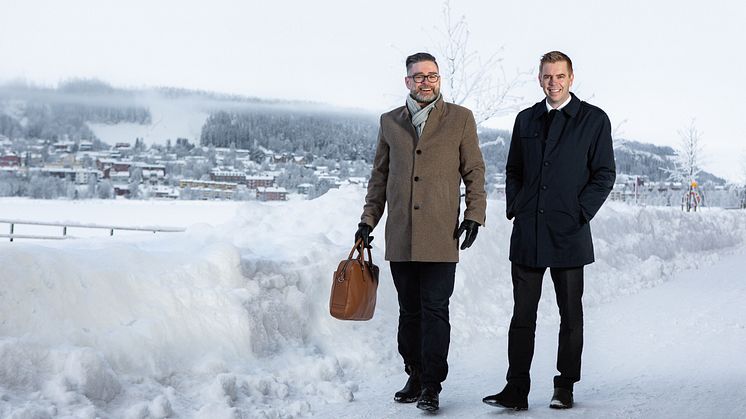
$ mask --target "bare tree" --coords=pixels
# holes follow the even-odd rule
[[[686,181],[690,184],[696,181],[696,178],[701,171],[701,167],[702,153],[703,149],[701,140],[702,134],[697,128],[693,118],[688,127],[678,131],[681,141],[680,148],[676,150],[675,157],[676,164],[679,168],[679,179]]]
[[[684,205],[689,212],[692,203],[691,200],[700,197],[695,189],[697,186],[696,180],[701,170],[702,150],[702,134],[696,127],[695,121],[693,118],[688,127],[678,131],[680,138],[680,145],[675,151],[673,162],[673,169],[662,169],[669,174],[669,180],[680,182],[687,188],[687,193],[684,198],[686,201]],[[698,199],[697,202],[693,202],[695,210]]]
[[[519,71],[511,78],[507,77],[502,65],[502,48],[486,57],[470,47],[469,42],[470,33],[465,16],[454,18],[450,0],[443,2],[443,16],[445,28],[438,31],[441,39],[436,46],[443,73],[445,93],[453,103],[469,106],[473,112],[478,125],[492,118],[517,109],[524,103],[524,98],[514,94],[516,88],[527,82],[530,71]]]
[[[618,147],[625,145],[629,141],[621,136],[625,133],[621,127],[629,121],[624,119],[616,125],[613,129],[611,134],[615,146]]]

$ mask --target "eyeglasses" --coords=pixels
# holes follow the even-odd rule
[[[439,80],[440,76],[440,75],[436,73],[434,74],[428,74],[426,75],[422,74],[418,74],[411,76],[407,76],[407,78],[411,79],[415,82],[417,83],[421,83],[425,81],[426,78],[428,82],[433,83],[437,82]]]

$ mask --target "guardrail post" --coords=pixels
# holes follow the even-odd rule
[[[65,236],[66,236],[67,228],[67,226],[63,226],[63,228],[62,235]]]
[[[14,225],[12,222],[10,225],[10,236],[11,236],[9,240],[11,241],[9,242],[13,242],[13,236],[12,238],[14,231]]]
[[[114,232],[114,231],[113,227],[111,230],[110,228],[110,236],[113,236]]]

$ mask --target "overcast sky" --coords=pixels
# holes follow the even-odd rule
[[[439,28],[443,29],[442,2],[384,0],[363,2],[348,0],[198,1],[0,0],[0,81],[18,79],[51,85],[71,77],[96,77],[122,87],[167,85],[265,97],[314,101],[381,112],[404,103],[404,56],[421,50],[435,52]],[[465,16],[471,32],[470,46],[484,56],[500,50],[505,71],[534,70],[542,53],[556,49],[567,53],[574,60],[575,78],[574,91],[579,97],[605,109],[622,137],[663,145],[678,145],[678,131],[688,126],[693,117],[703,137],[705,168],[730,180],[742,181],[745,172],[740,161],[746,160],[746,125],[735,112],[743,107],[741,73],[746,67],[746,29],[746,2],[713,0],[599,2],[591,0],[557,2],[452,0],[454,15]],[[529,105],[544,98],[534,78],[518,92]],[[515,112],[489,123],[510,130]]]

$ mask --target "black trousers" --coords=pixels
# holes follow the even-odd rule
[[[530,387],[530,368],[534,352],[535,333],[538,303],[541,295],[543,276],[547,268],[534,268],[512,263],[512,276],[514,300],[513,316],[510,325],[508,337],[508,351],[509,367],[506,381],[528,394]],[[574,383],[580,380],[581,360],[583,341],[583,314],[582,305],[583,283],[583,266],[572,268],[550,268],[561,319],[560,324],[557,363],[558,375],[554,377],[554,386],[572,390]]]
[[[391,270],[398,297],[399,306],[398,349],[406,365],[421,371],[422,386],[431,386],[440,392],[442,382],[446,379],[448,368],[447,359],[450,341],[449,300],[454,288],[456,262],[391,262]]]

